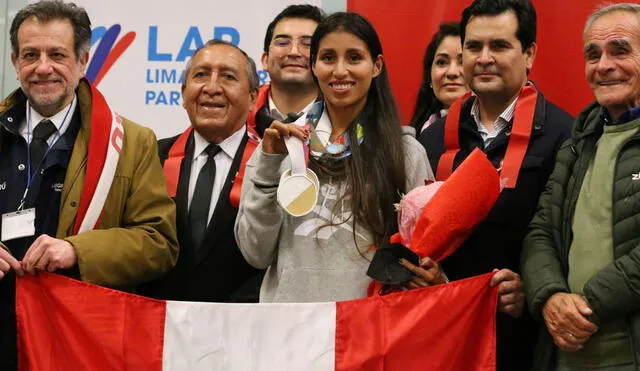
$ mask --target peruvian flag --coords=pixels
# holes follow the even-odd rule
[[[104,371],[122,370],[149,371],[161,370],[192,371],[207,370],[242,371],[361,370],[366,371],[401,370],[476,371],[495,370],[495,316],[498,290],[489,286],[490,274],[427,288],[344,302],[263,304],[229,304],[159,301],[96,286],[48,273],[17,279],[17,306],[19,365],[20,371],[81,370]]]

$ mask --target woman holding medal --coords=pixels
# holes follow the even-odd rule
[[[289,124],[276,121],[266,130],[262,142],[248,162],[236,225],[236,238],[246,260],[256,268],[268,268],[261,288],[260,302],[308,302],[345,300],[364,297],[371,279],[367,277],[366,272],[375,248],[381,246],[397,228],[394,206],[403,194],[433,178],[425,151],[415,139],[413,128],[400,126],[385,67],[379,38],[370,23],[357,13],[335,13],[324,20],[318,27],[312,37],[310,56],[313,73],[325,100],[316,102],[306,115]]]

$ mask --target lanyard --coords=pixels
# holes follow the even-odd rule
[[[27,183],[18,207],[18,211],[22,211],[31,185],[34,179],[36,178],[38,169],[42,166],[47,155],[60,136],[60,134],[65,126],[69,124],[67,121],[68,115],[73,105],[73,100],[64,116],[61,127],[56,132],[50,144],[47,145],[47,148],[42,158],[39,163],[34,169],[32,174],[31,168],[30,151],[27,147],[27,167],[28,171],[27,176]],[[27,130],[27,141],[30,146],[31,132],[31,111],[29,102],[27,102],[26,112]]]

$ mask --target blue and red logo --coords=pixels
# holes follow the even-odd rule
[[[101,26],[94,28],[92,32],[91,47],[98,42],[99,43],[94,52],[88,65],[86,74],[86,78],[96,86],[99,84],[102,79],[115,63],[131,44],[136,36],[135,32],[129,32],[125,34],[118,41],[117,39],[121,30],[121,26],[117,23],[108,28]]]

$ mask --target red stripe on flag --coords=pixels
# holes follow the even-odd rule
[[[427,370],[450,371],[495,371],[496,354],[495,319],[497,303],[497,287],[491,288],[489,284],[492,273],[429,288],[364,299],[337,303],[336,324],[335,371],[382,371]]]
[[[19,371],[59,370],[89,370],[96,371],[129,370],[162,371],[162,363],[165,311],[164,302],[91,285],[54,274],[41,273],[37,276],[28,275],[17,279],[16,307],[18,330]]]

